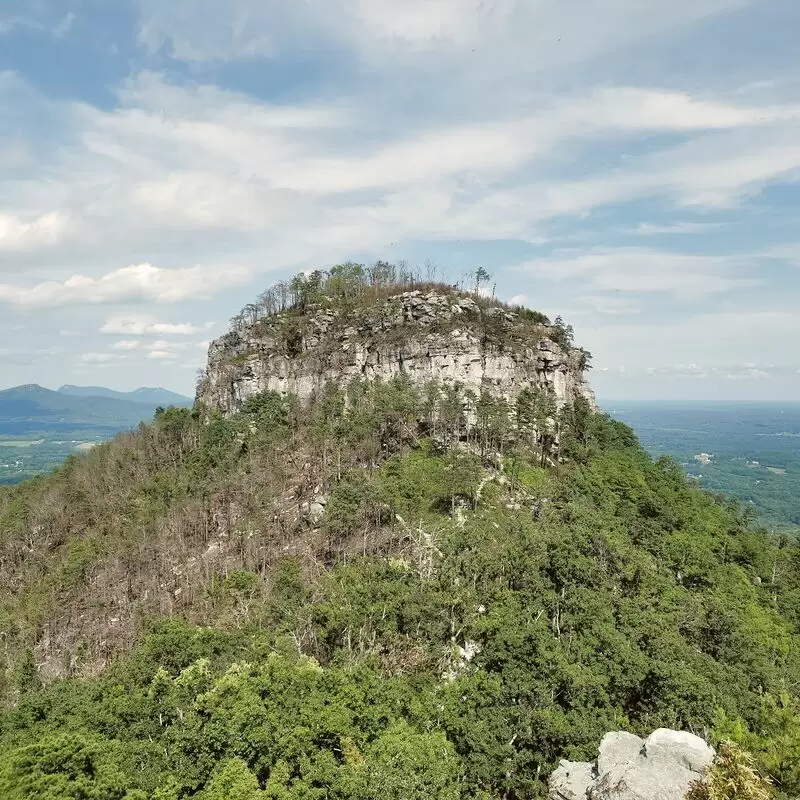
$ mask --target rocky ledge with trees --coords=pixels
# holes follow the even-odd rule
[[[583,374],[590,364],[590,353],[574,346],[572,329],[559,318],[553,324],[544,314],[519,307],[510,307],[485,294],[480,273],[472,290],[459,289],[449,284],[426,282],[407,274],[399,286],[388,265],[379,264],[370,269],[353,263],[300,276],[263,294],[259,303],[246,306],[232,321],[231,331],[210,345],[208,366],[198,382],[197,402],[230,413],[239,409],[249,396],[265,391],[288,393],[306,399],[329,381],[344,386],[353,378],[386,381],[402,375],[413,385],[421,386],[434,380],[446,386],[458,385],[477,395],[487,391],[513,405],[522,390],[537,391],[551,395],[558,409],[583,397],[593,406],[593,394]]]

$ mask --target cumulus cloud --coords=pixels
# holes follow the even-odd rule
[[[195,342],[179,341],[164,339],[141,339],[122,339],[111,345],[111,350],[115,350],[142,356],[151,361],[165,361],[178,358],[182,352],[208,348],[208,341]]]
[[[33,249],[49,248],[59,243],[68,231],[69,218],[67,214],[59,211],[52,211],[30,219],[22,219],[17,216],[0,212],[0,250],[26,251]]]
[[[160,303],[175,303],[192,297],[207,296],[216,287],[242,283],[249,279],[249,271],[240,267],[195,267],[179,269],[163,269],[145,263],[119,269],[96,278],[79,275],[75,275],[63,281],[48,281],[28,288],[0,283],[0,301],[21,307],[35,309],[82,305],[149,302]]]
[[[111,350],[125,352],[150,361],[169,361],[176,360],[183,352],[196,352],[200,349],[207,348],[208,342],[179,341],[162,339],[149,340],[143,339],[128,339],[120,340],[111,345]]]

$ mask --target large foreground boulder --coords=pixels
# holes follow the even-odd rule
[[[549,780],[549,800],[683,800],[693,782],[703,777],[716,754],[702,738],[686,732],[658,729],[645,740],[625,732],[614,732],[605,735],[600,743],[598,759],[594,762],[576,762],[562,761]]]

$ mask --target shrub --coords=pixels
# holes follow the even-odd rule
[[[695,782],[687,796],[687,800],[771,800],[774,796],[769,779],[762,776],[755,767],[755,761],[751,755],[731,742],[726,742],[721,745],[718,753],[705,779]]]

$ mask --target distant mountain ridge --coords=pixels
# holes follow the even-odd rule
[[[120,431],[136,427],[140,422],[150,420],[157,406],[178,405],[192,405],[189,399],[162,389],[144,389],[129,393],[115,393],[111,390],[92,387],[64,387],[57,392],[35,384],[27,384],[0,391],[0,434],[16,436],[34,433],[65,433],[77,430],[89,430],[101,437],[109,437]],[[104,391],[108,394],[95,394]]]
[[[120,391],[98,386],[80,386],[67,384],[60,387],[57,391],[63,394],[80,397],[95,396],[129,401],[154,406],[166,406],[170,405],[183,406],[190,406],[194,401],[190,398],[160,387],[142,387],[129,392]]]

